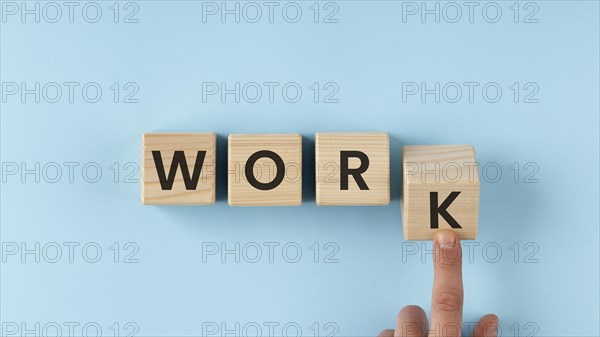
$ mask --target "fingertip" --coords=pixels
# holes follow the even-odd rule
[[[412,318],[416,318],[420,319],[424,317],[426,318],[426,314],[424,310],[419,306],[415,305],[407,305],[400,310],[397,315],[398,319],[410,317]]]
[[[392,329],[387,329],[380,332],[377,337],[394,337],[394,330]]]
[[[488,314],[483,317],[483,318],[489,321],[497,324],[499,321],[499,319],[497,315],[493,314]]]
[[[428,329],[428,325],[427,318],[425,311],[420,307],[415,305],[408,305],[401,309],[397,316],[396,329],[396,335],[403,336],[425,336]]]
[[[450,247],[454,246],[455,243],[459,242],[459,239],[455,232],[451,230],[441,230],[436,233],[434,237],[434,242],[439,244],[442,248]]]
[[[473,332],[473,337],[497,337],[498,333],[499,318],[494,314],[487,314],[480,319]]]
[[[453,230],[443,230],[436,233],[434,237],[434,265],[446,269],[448,268],[453,269],[460,269],[462,257],[462,251],[458,235]],[[446,278],[451,275],[444,275],[444,278]]]

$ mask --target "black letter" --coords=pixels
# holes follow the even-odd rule
[[[165,177],[165,172],[160,151],[152,151],[153,156],[158,175],[162,190],[171,190],[174,182],[177,171],[177,165],[181,166],[182,174],[186,189],[187,190],[195,190],[199,180],[205,157],[207,151],[198,151],[193,171],[193,175],[190,179],[189,169],[188,168],[184,151],[175,151],[172,160],[168,178]]]
[[[369,165],[369,159],[364,152],[357,151],[340,151],[340,161],[341,165],[340,170],[341,177],[340,182],[340,190],[348,190],[348,176],[352,175],[358,186],[360,190],[370,190],[361,175],[363,173],[368,169]],[[360,159],[361,163],[359,168],[353,169],[348,168],[348,157],[355,157]]]
[[[266,150],[256,152],[251,155],[246,163],[245,168],[245,174],[247,179],[250,184],[257,189],[262,190],[270,190],[276,188],[283,180],[285,176],[285,165],[282,159],[279,155],[274,152]],[[275,162],[276,166],[276,176],[271,182],[267,183],[262,183],[258,181],[254,175],[253,170],[254,165],[257,160],[264,157],[269,158]]]
[[[446,210],[450,205],[458,196],[462,192],[451,192],[449,196],[445,199],[443,203],[438,208],[438,192],[430,192],[430,220],[432,229],[438,229],[438,212],[452,228],[462,228],[460,225]]]

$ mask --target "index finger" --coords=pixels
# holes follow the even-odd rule
[[[434,281],[432,299],[430,332],[429,336],[460,337],[462,325],[463,294],[462,271],[462,252],[459,239],[453,231],[447,230],[443,230],[436,234],[434,240]]]

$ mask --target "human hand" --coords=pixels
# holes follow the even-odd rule
[[[462,253],[460,241],[454,232],[449,230],[437,232],[433,242],[434,246],[434,280],[431,309],[431,324],[429,328],[426,314],[422,308],[412,305],[404,307],[397,316],[396,328],[382,331],[378,336],[383,337],[403,336],[424,337],[460,337],[462,330],[463,293],[462,272]],[[496,337],[498,328],[498,318],[491,313],[482,317],[473,330],[473,337]]]

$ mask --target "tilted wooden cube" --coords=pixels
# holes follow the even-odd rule
[[[457,233],[460,239],[477,239],[480,182],[474,150],[471,145],[408,145],[403,147],[403,184],[401,202],[405,240],[432,240],[436,232],[443,229],[452,229]]]
[[[145,133],[142,139],[142,203],[152,205],[206,205],[215,203],[216,144],[216,138],[214,133]]]
[[[390,177],[389,138],[387,133],[381,132],[358,132],[354,133],[316,133],[315,138],[316,201],[319,206],[340,205],[388,205],[390,201]]]
[[[302,199],[302,137],[298,134],[230,134],[228,142],[228,203],[232,206],[292,206],[301,205]]]

